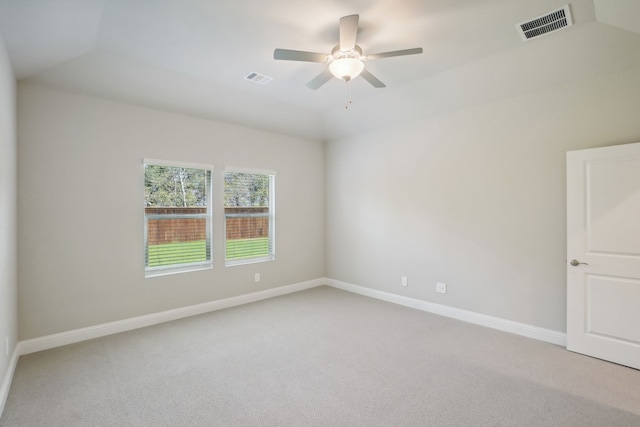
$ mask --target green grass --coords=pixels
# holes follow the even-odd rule
[[[206,251],[206,240],[200,240],[198,241],[180,242],[158,245],[150,245],[148,251],[148,267],[155,267],[178,264],[183,264],[206,261],[207,260]]]
[[[226,245],[226,259],[229,260],[249,258],[269,255],[269,241],[267,237],[261,238],[241,239],[227,240]]]
[[[185,264],[206,261],[206,240],[198,240],[200,241],[180,242],[158,245],[150,245],[148,251],[148,267],[156,267],[179,264]],[[262,238],[228,240],[226,243],[226,259],[230,260],[251,258],[269,255],[268,237]]]

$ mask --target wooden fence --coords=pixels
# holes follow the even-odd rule
[[[228,240],[237,239],[242,239],[268,237],[269,229],[268,207],[229,207],[225,208],[226,224],[226,237]]]
[[[145,207],[145,214],[152,217],[147,219],[147,234],[149,245],[156,245],[177,242],[206,240],[206,218],[198,218],[180,217],[184,215],[206,215],[206,208],[198,207],[187,208],[175,207]],[[268,237],[269,229],[268,207],[244,207],[225,208],[226,224],[226,239],[242,239]],[[168,218],[158,218],[154,215],[166,215]]]

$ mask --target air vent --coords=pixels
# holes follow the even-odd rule
[[[254,72],[253,72],[244,77],[244,79],[261,85],[264,85],[268,83],[274,79],[271,77]]]
[[[556,10],[522,23],[515,25],[518,31],[523,40],[527,40],[541,36],[556,31],[573,24],[570,12],[569,5],[565,5],[563,8]]]

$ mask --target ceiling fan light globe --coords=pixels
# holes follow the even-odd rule
[[[364,64],[361,60],[354,58],[347,57],[334,60],[329,65],[329,69],[334,76],[339,79],[343,79],[348,81],[358,76],[362,72],[364,68]]]

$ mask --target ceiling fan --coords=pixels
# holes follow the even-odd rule
[[[329,66],[320,74],[305,85],[314,90],[319,88],[333,77],[347,81],[359,76],[363,78],[376,88],[382,88],[386,85],[365,69],[364,62],[382,58],[418,54],[423,52],[423,48],[415,48],[365,55],[360,47],[356,43],[356,39],[358,28],[359,15],[355,14],[340,18],[339,33],[339,44],[333,48],[330,54],[283,49],[274,49],[274,59],[282,60],[325,63]]]

